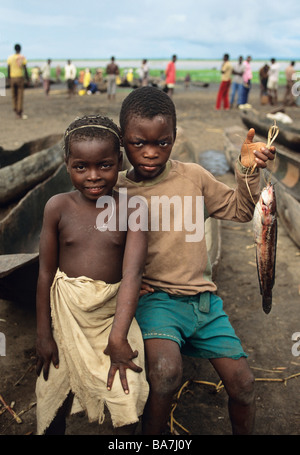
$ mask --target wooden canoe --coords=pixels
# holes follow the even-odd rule
[[[23,159],[40,151],[51,147],[59,142],[62,138],[62,134],[53,134],[27,142],[23,144],[18,148],[13,150],[9,150],[3,149],[0,145],[0,167],[2,168],[17,162]]]
[[[267,181],[271,180],[274,184],[277,203],[277,210],[279,218],[287,233],[299,248],[300,246],[300,155],[285,148],[276,146],[277,153],[276,158],[273,163],[269,163],[267,168],[261,172],[261,183],[264,187]],[[225,129],[225,154],[228,162],[233,170],[234,164],[240,152],[241,145],[247,133],[244,128],[237,126]],[[261,141],[266,142],[264,138],[256,136],[254,141]]]
[[[28,191],[40,182],[44,180],[54,172],[64,160],[64,153],[61,146],[58,142],[54,145],[39,150],[38,146],[44,145],[50,142],[48,137],[48,140],[38,141],[38,145],[33,152],[13,163],[7,164],[0,151],[0,161],[1,165],[0,172],[0,206],[5,206],[11,202],[20,199]],[[17,153],[11,152],[15,159],[19,154]],[[31,149],[27,148],[27,154]]]
[[[14,204],[7,208],[0,222],[0,298],[8,300],[27,302],[29,301],[34,302],[38,272],[38,254],[39,236],[42,224],[44,207],[49,198],[53,195],[62,192],[69,191],[72,189],[70,180],[66,170],[66,166],[63,162],[52,175],[37,185],[26,194],[18,203]]]
[[[249,128],[254,128],[257,134],[262,136],[265,142],[268,135],[269,128],[274,124],[274,120],[268,118],[264,115],[257,113],[252,110],[241,111],[241,118],[244,124]],[[276,142],[296,152],[300,152],[300,129],[291,126],[283,123],[279,121],[276,121],[280,131],[276,139]]]

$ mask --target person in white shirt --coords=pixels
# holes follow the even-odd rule
[[[279,63],[277,63],[275,58],[271,58],[271,65],[268,74],[268,81],[267,85],[269,100],[270,104],[272,105],[277,103],[277,99],[278,81],[279,77],[280,67]]]

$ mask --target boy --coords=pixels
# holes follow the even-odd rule
[[[123,212],[130,213],[126,200],[120,198],[113,190],[121,163],[119,128],[107,117],[89,116],[74,121],[65,132],[65,158],[68,172],[75,190],[70,192],[53,196],[46,204],[40,242],[40,266],[37,290],[37,382],[37,408],[38,434],[65,434],[66,416],[72,404],[72,412],[85,410],[90,421],[104,422],[104,404],[111,413],[113,426],[117,428],[134,424],[142,413],[148,394],[148,387],[143,370],[143,340],[138,326],[134,318],[147,249],[145,231],[119,228]],[[118,369],[120,378],[113,379]]]
[[[125,151],[133,168],[119,175],[117,188],[126,188],[128,196],[136,195],[143,196],[147,200],[151,224],[148,230],[148,253],[143,280],[145,294],[140,298],[136,314],[144,339],[150,392],[143,416],[143,433],[153,435],[162,433],[167,423],[173,396],[182,381],[182,362],[181,353],[209,359],[221,378],[229,396],[229,409],[233,433],[238,434],[251,433],[254,419],[254,379],[246,361],[246,356],[222,308],[222,300],[215,295],[216,287],[211,280],[211,272],[204,237],[204,216],[246,222],[252,218],[254,207],[253,199],[257,201],[259,193],[259,170],[250,175],[253,163],[257,162],[257,167],[266,167],[266,160],[274,158],[275,148],[267,150],[262,143],[253,144],[254,130],[250,130],[241,151],[241,160],[236,167],[237,189],[233,190],[217,180],[207,171],[197,164],[174,161],[169,159],[176,136],[176,114],[174,104],[168,95],[152,87],[144,87],[131,92],[123,102],[120,114],[120,123]],[[159,229],[157,229],[157,199],[159,195],[163,208]],[[174,219],[174,228],[166,228],[166,214],[169,210],[170,219]],[[178,211],[174,208],[176,202]]]

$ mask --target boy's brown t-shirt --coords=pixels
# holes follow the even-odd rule
[[[138,182],[133,182],[126,177],[127,171],[120,172],[116,190],[126,191],[128,197],[141,196],[147,201],[148,209],[148,253],[143,281],[153,287],[172,294],[191,295],[206,291],[216,291],[216,286],[212,281],[210,263],[208,257],[204,233],[204,221],[209,216],[219,219],[243,222],[251,221],[254,209],[252,197],[256,203],[258,199],[260,186],[258,172],[246,177],[245,170],[239,161],[236,166],[236,189],[231,188],[216,179],[213,175],[198,164],[169,160],[163,173],[153,180]],[[245,180],[246,178],[252,195],[251,199]]]

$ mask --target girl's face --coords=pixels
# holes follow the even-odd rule
[[[105,139],[91,139],[72,143],[70,149],[70,154],[66,161],[67,169],[74,187],[88,200],[95,201],[101,196],[106,195],[111,195],[114,186],[117,180],[119,167],[121,163],[121,155],[116,152],[112,141]]]
[[[153,179],[162,173],[170,156],[175,139],[174,135],[172,118],[165,116],[158,115],[151,119],[135,116],[128,119],[125,133],[123,137],[123,144],[128,158],[134,169],[128,175],[131,180],[138,181]]]

